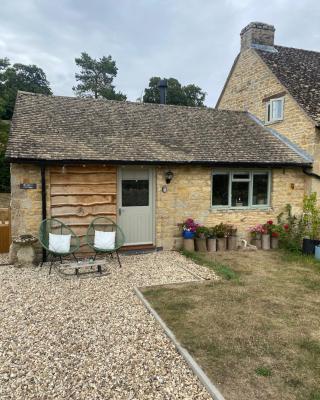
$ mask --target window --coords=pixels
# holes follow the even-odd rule
[[[279,121],[283,120],[284,99],[283,96],[282,98],[278,98],[269,100],[266,104],[266,123],[276,122]]]
[[[149,180],[122,180],[122,207],[145,206],[149,205]]]
[[[223,205],[224,206],[228,206],[229,202],[228,191],[229,193],[229,174],[214,174],[213,177],[213,182],[212,184],[215,189],[212,193],[212,205],[215,206]]]
[[[245,171],[241,172],[235,171],[215,171],[212,176],[212,207],[218,207],[233,208],[252,207],[256,208],[269,206],[270,200],[270,171]]]

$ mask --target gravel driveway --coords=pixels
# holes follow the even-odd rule
[[[202,275],[212,274],[175,252],[162,252],[150,254],[122,257],[123,269],[119,269],[116,261],[110,261],[109,274],[100,278],[93,275],[79,278],[61,276],[56,270],[48,277],[48,268],[31,268],[17,269],[11,266],[0,266],[0,400],[26,400],[75,399],[209,399],[209,395],[193,375],[185,362],[133,292],[132,287],[197,280],[189,271]]]

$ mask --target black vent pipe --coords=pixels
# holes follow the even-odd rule
[[[166,104],[167,85],[167,80],[165,79],[163,79],[159,81],[158,86],[160,93],[160,104]]]
[[[47,199],[46,192],[46,167],[44,163],[41,163],[40,167],[41,173],[41,193],[42,213],[42,220],[44,220],[47,218],[46,205],[46,197]],[[47,258],[47,254],[45,249],[43,246],[42,251],[42,262],[46,262]]]

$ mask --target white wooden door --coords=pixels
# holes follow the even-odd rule
[[[118,197],[118,223],[123,230],[126,238],[125,245],[153,244],[153,238],[153,172],[152,168],[144,167],[138,167],[124,166],[119,168]]]

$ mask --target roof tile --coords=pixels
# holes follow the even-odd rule
[[[259,124],[245,112],[188,107],[88,99],[68,97],[49,96],[19,92],[17,98],[6,155],[9,160],[14,161],[22,160],[73,161],[131,162],[217,163],[243,163],[308,165],[310,161],[298,152],[288,146],[263,126]]]
[[[279,46],[274,46],[278,52],[272,52],[260,50],[255,50],[293,97],[309,116],[315,121],[316,125],[320,125],[320,52],[306,50]]]

